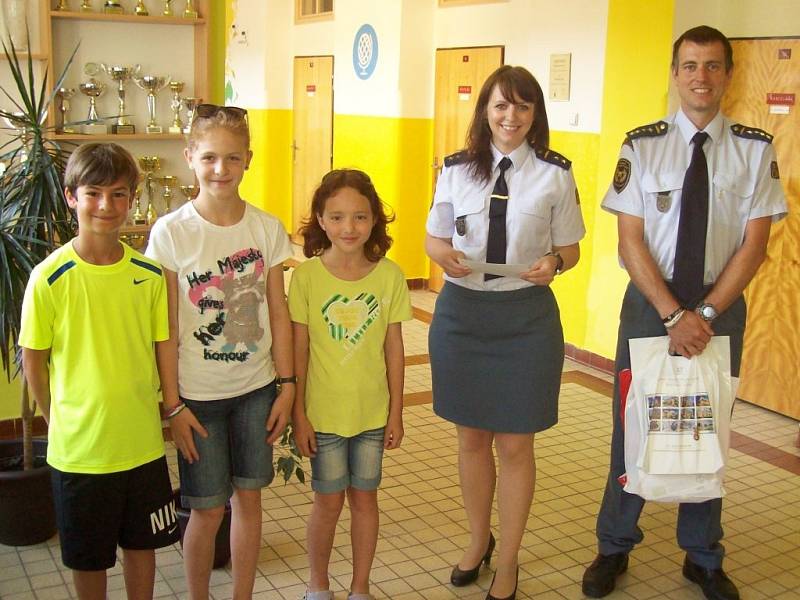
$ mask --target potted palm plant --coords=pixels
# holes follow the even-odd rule
[[[48,110],[71,62],[72,56],[55,86],[49,87],[45,75],[37,82],[35,61],[29,54],[22,60],[12,42],[3,48],[14,86],[0,87],[0,104],[12,107],[0,110],[0,123],[10,134],[0,148],[0,312],[3,316],[0,331],[0,357],[7,378],[21,376],[16,343],[20,326],[20,313],[26,285],[32,268],[60,243],[73,237],[73,221],[64,199],[62,176],[67,154],[58,143],[48,138],[46,122]],[[34,440],[32,435],[34,411],[23,377],[21,398],[22,440],[12,440],[0,443],[0,543],[8,545],[26,545],[42,542],[56,533],[48,466],[45,461],[47,440]]]

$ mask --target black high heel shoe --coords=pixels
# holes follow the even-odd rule
[[[501,598],[496,597],[491,594],[491,586],[490,584],[490,589],[486,596],[485,600],[515,600],[518,583],[519,567],[517,567],[515,579],[515,586],[514,590],[511,595]],[[492,586],[494,582],[494,577],[493,576]],[[495,575],[496,578],[496,572]]]
[[[461,570],[457,564],[452,570],[450,580],[452,584],[457,587],[462,587],[470,584],[477,580],[480,570],[481,564],[489,565],[493,551],[496,545],[496,541],[492,533],[490,532],[489,540],[486,552],[479,562],[474,568],[466,570]]]

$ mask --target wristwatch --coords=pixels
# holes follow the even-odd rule
[[[703,320],[709,323],[713,321],[717,318],[719,313],[713,305],[705,302],[696,307],[695,311]]]
[[[280,377],[277,379],[277,383],[280,384],[285,384],[290,383],[297,384],[298,379],[296,375],[292,375],[294,376],[284,377]]]

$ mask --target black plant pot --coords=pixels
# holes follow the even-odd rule
[[[230,503],[226,503],[223,519],[215,539],[215,549],[213,567],[215,569],[222,568],[227,565],[231,557],[230,538],[231,516],[231,507]],[[186,508],[181,504],[180,489],[174,489],[173,494],[180,532],[180,542],[183,547],[183,540],[186,528],[188,525],[191,509]]]
[[[37,467],[27,471],[19,469],[7,470],[0,470],[0,544],[11,546],[24,546],[44,542],[56,534],[56,525],[49,466],[45,461],[48,440],[34,440],[34,451]],[[23,456],[23,445],[21,440],[2,440],[0,444],[0,460]]]

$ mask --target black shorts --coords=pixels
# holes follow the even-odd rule
[[[126,471],[107,474],[68,473],[51,468],[53,490],[63,563],[70,569],[86,571],[107,570],[115,565],[117,546],[133,550],[153,549],[171,545],[179,540],[179,531],[166,459],[163,457]]]

